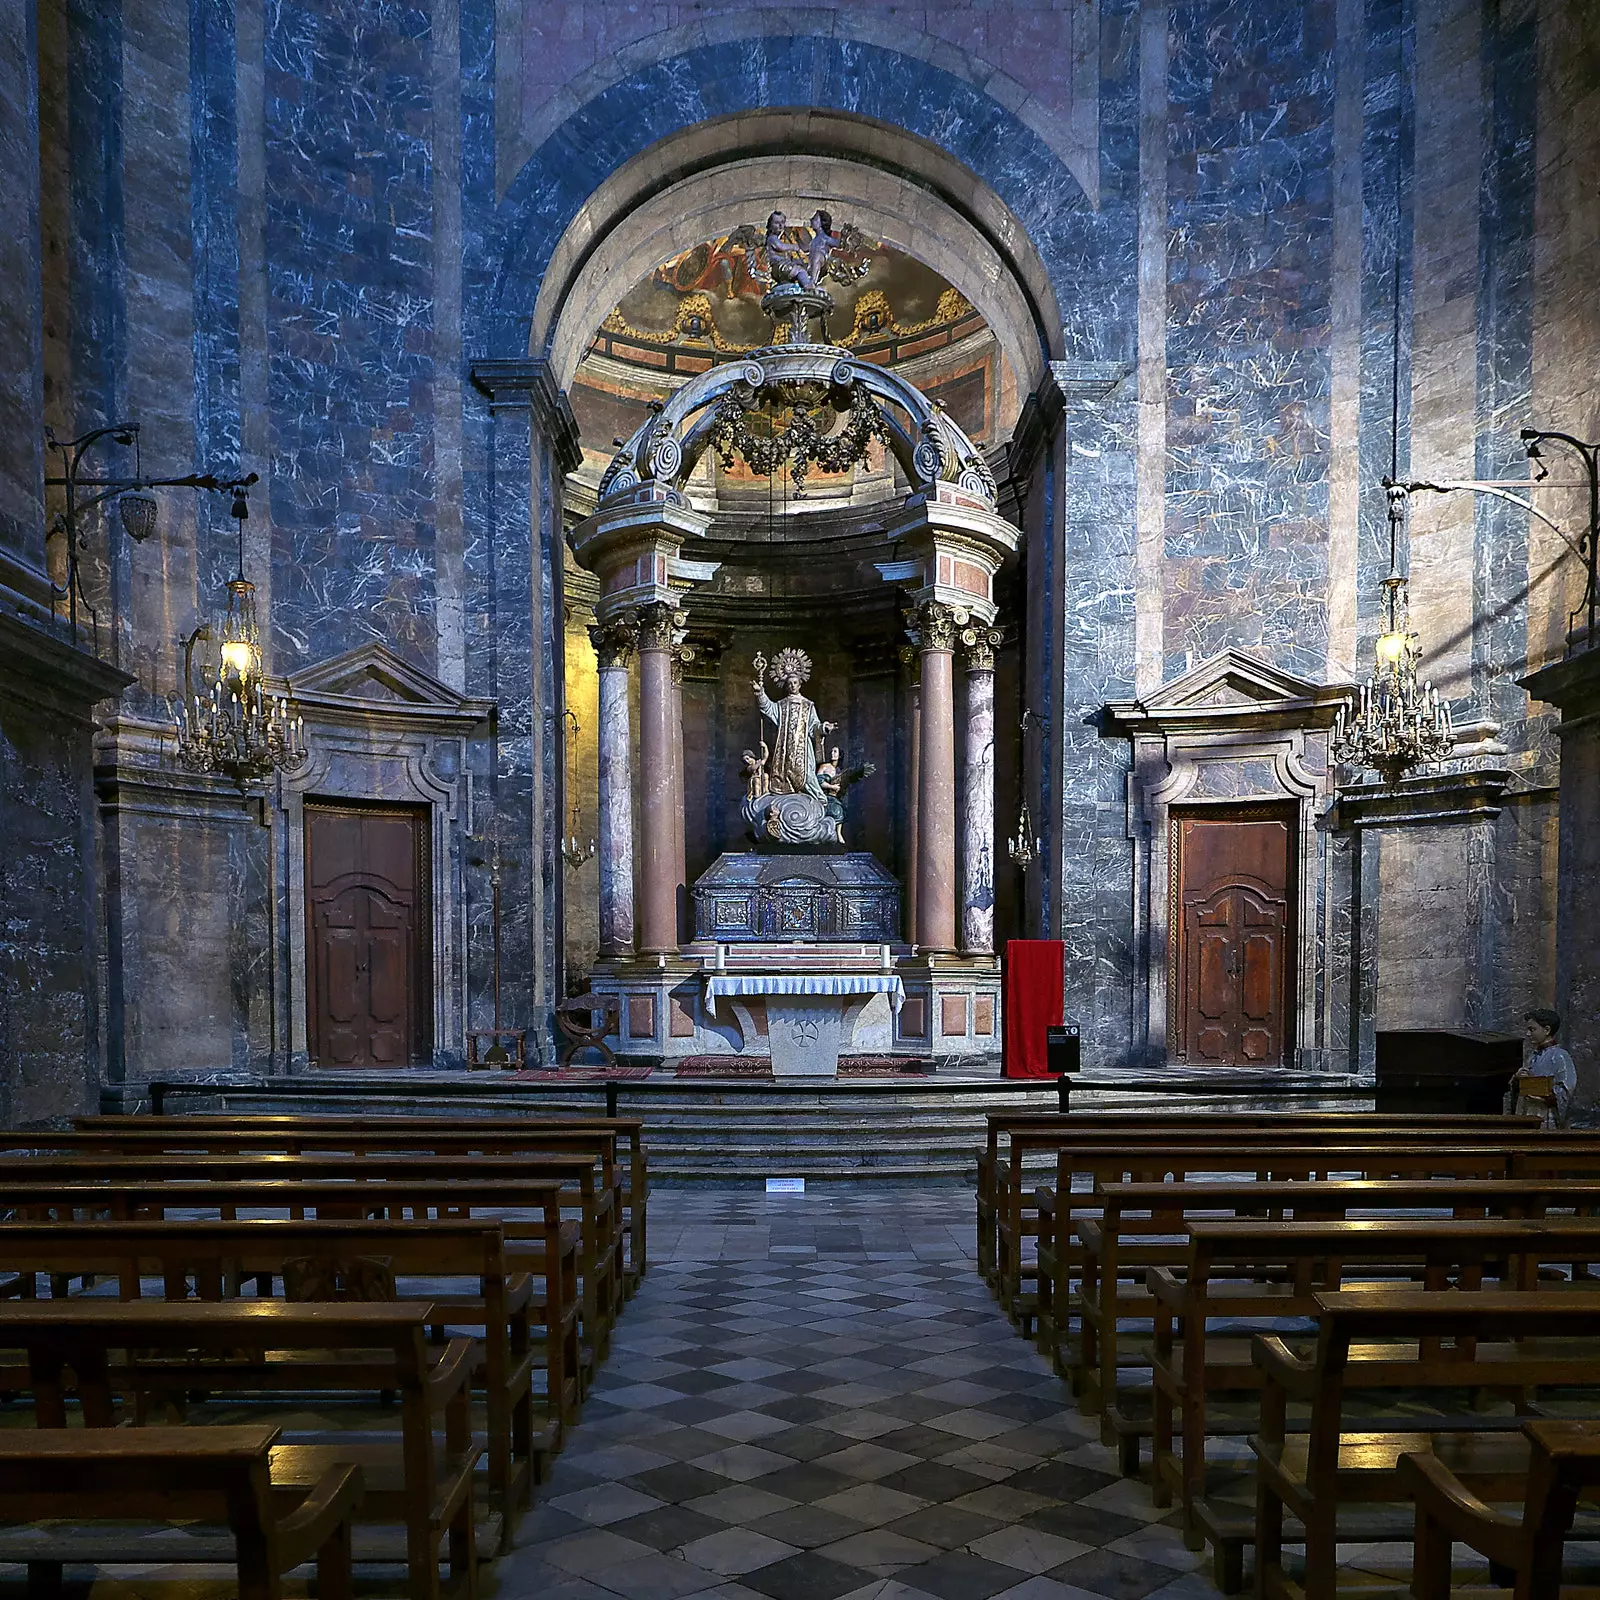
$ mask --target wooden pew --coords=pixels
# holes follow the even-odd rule
[[[1043,1259],[1040,1268],[1040,1345],[1068,1377],[1085,1413],[1101,1415],[1103,1440],[1121,1444],[1124,1474],[1136,1472],[1138,1440],[1150,1431],[1152,1419],[1122,1409],[1129,1393],[1118,1385],[1119,1366],[1150,1367],[1153,1332],[1130,1349],[1119,1325],[1126,1320],[1153,1321],[1154,1305],[1145,1277],[1150,1266],[1184,1267],[1191,1247],[1186,1224],[1202,1220],[1318,1221],[1402,1213],[1448,1217],[1543,1217],[1553,1209],[1591,1214],[1600,1206],[1600,1180],[1483,1179],[1292,1182],[1269,1180],[1102,1184],[1099,1189],[1100,1217],[1080,1216],[1075,1223],[1083,1251],[1081,1289],[1070,1301],[1082,1329],[1076,1352],[1063,1337],[1047,1343],[1047,1326],[1054,1333],[1050,1263]]]
[[[627,1239],[624,1290],[630,1297],[647,1269],[648,1166],[643,1119],[573,1116],[359,1116],[347,1114],[207,1114],[192,1116],[100,1116],[75,1118],[74,1128],[87,1132],[158,1129],[176,1125],[224,1130],[236,1128],[292,1130],[296,1125],[337,1130],[398,1127],[413,1132],[458,1132],[464,1125],[496,1133],[589,1130],[614,1133],[625,1153],[626,1176],[622,1192],[622,1214],[626,1221]]]
[[[1355,1177],[1502,1177],[1508,1175],[1511,1157],[1503,1142],[1458,1145],[1442,1139],[1403,1142],[1380,1134],[1362,1139],[1329,1131],[1274,1144],[1260,1139],[1220,1140],[1214,1135],[1181,1134],[1157,1139],[1125,1134],[1115,1143],[1053,1140],[1049,1144],[1055,1163],[1055,1183],[1035,1191],[1035,1208],[1024,1208],[1024,1195],[1012,1184],[1006,1188],[997,1235],[1000,1270],[1000,1303],[1027,1337],[1041,1310],[1040,1295],[1053,1302],[1061,1283],[1079,1278],[1083,1261],[1073,1225],[1079,1215],[1099,1216],[1098,1186],[1108,1182],[1198,1180],[1206,1177],[1309,1180],[1343,1173]],[[1027,1236],[1040,1233],[1045,1267],[1025,1263],[1022,1250]],[[1015,1141],[1026,1144],[1038,1136],[1023,1133]],[[1048,1287],[1041,1288],[1040,1270],[1048,1276]]]
[[[1256,1528],[1257,1593],[1268,1599],[1333,1600],[1338,1588],[1336,1544],[1341,1536],[1366,1540],[1385,1532],[1381,1525],[1340,1528],[1339,1507],[1408,1500],[1414,1471],[1399,1470],[1405,1455],[1432,1455],[1464,1486],[1485,1500],[1523,1500],[1530,1468],[1529,1442],[1520,1431],[1521,1416],[1508,1417],[1496,1431],[1491,1418],[1466,1412],[1463,1427],[1433,1426],[1413,1413],[1369,1419],[1386,1425],[1347,1429],[1343,1415],[1346,1391],[1359,1384],[1368,1403],[1376,1390],[1469,1390],[1486,1384],[1502,1390],[1593,1389],[1600,1344],[1600,1291],[1571,1287],[1554,1291],[1431,1293],[1397,1288],[1319,1294],[1316,1354],[1299,1358],[1277,1337],[1257,1337],[1254,1354],[1265,1376],[1261,1431],[1250,1442],[1258,1463]],[[1291,1581],[1282,1560],[1285,1514],[1304,1524],[1306,1557],[1304,1586]],[[1290,1398],[1310,1406],[1310,1431],[1289,1435],[1284,1418]]]
[[[986,1144],[977,1159],[977,1249],[980,1274],[993,1287],[996,1281],[996,1236],[1000,1191],[1012,1178],[1009,1142],[1012,1131],[1043,1133],[1160,1135],[1190,1130],[1238,1135],[1279,1134],[1298,1136],[1326,1129],[1382,1130],[1386,1133],[1447,1131],[1453,1133],[1498,1132],[1519,1128],[1530,1131],[1538,1128],[1538,1119],[1473,1115],[1399,1115],[1359,1112],[1122,1113],[1051,1113],[990,1112],[987,1116]],[[1025,1193],[1028,1184],[1024,1173],[1017,1181]]]
[[[50,1430],[67,1426],[64,1373],[73,1372],[86,1427],[113,1428],[117,1389],[297,1393],[332,1390],[397,1392],[401,1420],[395,1443],[277,1444],[270,1455],[273,1484],[314,1494],[332,1467],[359,1465],[365,1489],[361,1521],[399,1522],[405,1527],[409,1593],[421,1600],[438,1600],[438,1565],[445,1546],[454,1587],[476,1593],[472,1478],[480,1450],[472,1441],[468,1414],[469,1340],[455,1340],[437,1355],[426,1343],[427,1327],[439,1314],[431,1302],[291,1304],[276,1301],[205,1304],[76,1299],[0,1305],[0,1347],[26,1349],[37,1424]],[[143,1252],[163,1233],[182,1231],[170,1225],[139,1224],[146,1238],[134,1247]],[[109,1360],[113,1351],[137,1351],[137,1357],[118,1367]],[[269,1360],[275,1351],[298,1359]]]
[[[1160,1265],[1147,1269],[1154,1305],[1152,1480],[1157,1505],[1166,1505],[1175,1491],[1181,1500],[1184,1538],[1191,1548],[1212,1544],[1219,1587],[1236,1586],[1242,1549],[1252,1534],[1251,1522],[1206,1499],[1206,1438],[1216,1433],[1249,1433],[1255,1418],[1246,1414],[1219,1419],[1210,1403],[1215,1395],[1254,1396],[1263,1384],[1261,1372],[1251,1359],[1252,1325],[1313,1316],[1325,1295],[1351,1276],[1441,1290],[1456,1282],[1474,1286],[1504,1269],[1512,1275],[1501,1282],[1532,1291],[1541,1265],[1569,1261],[1600,1250],[1600,1220],[1589,1218],[1477,1219],[1384,1217],[1376,1219],[1278,1222],[1250,1219],[1189,1222],[1191,1249],[1182,1275]],[[1225,1319],[1235,1331],[1223,1338],[1207,1326]],[[1182,1442],[1181,1458],[1174,1449],[1174,1432]]]
[[[350,1523],[362,1500],[362,1470],[354,1464],[330,1466],[297,1508],[283,1516],[272,1502],[285,1488],[272,1477],[270,1453],[281,1429],[259,1426],[122,1429],[0,1429],[0,1500],[9,1522],[56,1523],[31,1541],[46,1552],[28,1560],[30,1595],[60,1592],[62,1563],[75,1558],[73,1535],[80,1525],[98,1521],[161,1520],[226,1524],[231,1534],[239,1600],[281,1600],[283,1576],[306,1561],[316,1561],[318,1600],[352,1600]],[[126,1561],[149,1560],[137,1536],[129,1536]],[[219,1552],[205,1548],[202,1559],[215,1562]]]
[[[1487,1557],[1497,1584],[1514,1586],[1514,1600],[1559,1600],[1566,1542],[1579,1498],[1600,1489],[1600,1421],[1537,1421],[1522,1424],[1531,1450],[1520,1522],[1484,1504],[1438,1457],[1431,1454],[1404,1454],[1399,1463],[1401,1485],[1416,1504],[1412,1590],[1415,1600],[1449,1600],[1454,1544],[1459,1541]]]
[[[219,1181],[124,1177],[109,1185],[16,1180],[0,1169],[0,1212],[10,1211],[14,1221],[170,1220],[175,1212],[185,1220],[238,1220],[242,1212],[280,1214],[286,1220],[477,1220],[498,1223],[505,1242],[505,1298],[510,1309],[509,1329],[485,1323],[483,1348],[473,1376],[478,1387],[498,1394],[488,1409],[527,1442],[504,1458],[491,1438],[490,1462],[505,1459],[506,1501],[514,1507],[524,1498],[518,1480],[532,1462],[535,1479],[542,1477],[542,1461],[560,1450],[563,1428],[577,1423],[581,1397],[576,1284],[577,1227],[561,1220],[559,1182],[518,1179],[331,1180],[310,1178]],[[489,1315],[488,1293],[480,1286],[476,1292],[432,1295],[456,1326]],[[530,1366],[542,1359],[546,1369],[546,1418],[541,1428],[528,1416]],[[530,1348],[529,1308],[538,1308],[544,1329],[543,1350]],[[525,1272],[534,1279],[525,1295],[514,1276]],[[258,1278],[257,1293],[269,1292],[270,1279]]]
[[[587,1154],[510,1153],[434,1155],[428,1152],[354,1155],[346,1151],[292,1155],[278,1153],[213,1155],[154,1151],[128,1156],[115,1149],[101,1156],[85,1152],[0,1155],[0,1180],[143,1182],[167,1177],[211,1181],[250,1181],[260,1178],[348,1180],[354,1182],[402,1180],[469,1181],[499,1179],[561,1179],[564,1205],[576,1212],[580,1228],[578,1278],[584,1342],[583,1377],[606,1355],[620,1297],[620,1240],[614,1225],[615,1213],[602,1168]]]
[[[518,1513],[530,1502],[534,1474],[532,1409],[529,1278],[507,1267],[499,1222],[452,1219],[444,1221],[173,1221],[0,1223],[0,1272],[57,1277],[92,1275],[115,1279],[123,1303],[147,1304],[156,1318],[165,1303],[186,1304],[188,1295],[239,1310],[284,1308],[283,1301],[253,1297],[227,1298],[233,1286],[268,1275],[281,1279],[287,1262],[311,1259],[350,1263],[363,1258],[386,1260],[397,1279],[466,1278],[473,1287],[460,1296],[430,1287],[425,1291],[435,1329],[448,1323],[457,1309],[463,1321],[484,1326],[482,1360],[487,1417],[489,1502],[501,1545],[507,1542]],[[68,1299],[0,1301],[0,1321],[31,1306],[115,1306],[120,1302],[79,1295]],[[363,1381],[359,1369],[347,1364],[330,1369],[343,1387],[377,1391],[394,1385]],[[479,1357],[472,1340],[457,1339],[449,1347],[464,1351],[463,1387],[466,1392]],[[319,1302],[303,1308],[310,1317],[361,1308],[359,1302]],[[166,1301],[139,1299],[146,1288],[158,1283]]]

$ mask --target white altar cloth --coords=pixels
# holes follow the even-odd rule
[[[724,971],[705,973],[706,1011],[715,1016],[717,997],[762,997],[766,1003],[765,1031],[775,1077],[836,1077],[841,1047],[850,1044],[859,1015],[877,994],[886,994],[897,1014],[904,1000],[904,986],[894,972],[815,974],[779,973],[729,973]],[[741,1027],[750,1031],[741,1015]]]
[[[708,1012],[715,1016],[717,996],[751,995],[755,996],[788,995],[826,996],[888,994],[894,1011],[898,1015],[904,1000],[904,987],[899,976],[893,973],[858,974],[733,974],[721,972],[706,974],[706,1000]]]

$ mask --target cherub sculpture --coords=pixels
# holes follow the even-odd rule
[[[819,208],[809,221],[809,239],[803,244],[789,235],[803,231],[790,228],[786,214],[779,209],[770,213],[761,245],[766,258],[767,270],[774,284],[794,284],[809,292],[819,291],[826,277],[847,283],[864,276],[871,262],[848,263],[838,258],[841,252],[855,254],[868,247],[868,242],[852,224],[844,223],[836,233],[830,212]],[[729,240],[738,239],[748,251],[754,229],[739,229]]]

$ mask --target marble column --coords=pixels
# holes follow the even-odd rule
[[[631,616],[623,615],[599,622],[588,630],[598,658],[598,697],[600,954],[617,955],[632,953],[634,942],[634,881],[629,664],[637,642],[637,623]]]
[[[687,914],[686,873],[685,780],[682,733],[683,723],[682,675],[685,661],[691,652],[682,643],[675,643],[670,659],[672,692],[673,764],[673,814],[676,820],[672,838],[675,849],[674,872],[674,899],[677,933],[680,941],[692,936],[692,928],[686,928]]]
[[[953,692],[953,652],[960,619],[954,609],[938,601],[926,601],[915,612],[921,657],[920,764],[918,792],[917,943],[923,954],[956,950],[956,785]]]
[[[994,870],[994,659],[1002,635],[995,629],[974,625],[961,632],[968,674],[963,804],[962,948],[968,954],[993,954],[994,945],[995,897]]]
[[[907,843],[904,857],[905,873],[904,928],[907,943],[915,943],[917,936],[917,895],[919,843],[918,808],[920,776],[921,726],[921,701],[920,656],[914,647],[908,645],[901,654],[908,676],[907,701],[908,711],[907,808]]]
[[[676,630],[682,626],[683,614],[667,603],[655,602],[639,607],[640,751],[642,810],[640,833],[641,850],[639,944],[642,954],[677,953],[677,879],[682,850],[683,816],[677,804],[678,782],[675,770],[681,758],[681,728],[674,720],[675,697],[672,674]]]

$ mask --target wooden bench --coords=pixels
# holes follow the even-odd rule
[[[1446,1142],[1398,1143],[1380,1136],[1360,1141],[1327,1133],[1313,1144],[1297,1140],[1275,1145],[1258,1141],[1220,1142],[1213,1136],[1141,1141],[1126,1134],[1116,1147],[1056,1143],[1054,1184],[1036,1190],[1034,1207],[1024,1212],[1023,1196],[1009,1189],[998,1235],[1002,1277],[1002,1303],[1026,1337],[1042,1313],[1051,1317],[1053,1338],[1061,1337],[1057,1289],[1080,1278],[1084,1262],[1074,1226],[1078,1217],[1100,1215],[1099,1187],[1111,1181],[1310,1180],[1335,1176],[1416,1178],[1501,1177],[1508,1175],[1510,1153],[1498,1144],[1458,1146]],[[1021,1250],[1030,1233],[1038,1233],[1041,1256],[1029,1267]]]
[[[1261,1134],[1277,1143],[1326,1130],[1380,1131],[1389,1134],[1445,1132],[1498,1134],[1509,1129],[1536,1130],[1539,1119],[1464,1114],[1435,1116],[1368,1113],[1282,1112],[1199,1113],[1186,1114],[990,1112],[987,1116],[986,1144],[977,1159],[977,1252],[980,1273],[993,1289],[997,1283],[996,1229],[1000,1212],[999,1194],[1013,1179],[1009,1141],[1013,1131],[1078,1135],[1117,1134],[1147,1138],[1188,1131],[1232,1135],[1236,1141]],[[1025,1171],[1016,1178],[1024,1194],[1028,1187]]]
[[[511,1311],[506,1332],[486,1321],[475,1384],[498,1398],[488,1406],[493,1419],[507,1421],[517,1442],[503,1458],[498,1438],[490,1438],[490,1465],[505,1458],[506,1503],[513,1508],[523,1502],[516,1483],[531,1458],[535,1480],[543,1477],[543,1462],[561,1448],[563,1429],[577,1422],[581,1397],[576,1290],[577,1226],[561,1220],[559,1182],[520,1179],[344,1180],[313,1179],[212,1182],[160,1178],[122,1179],[113,1184],[70,1184],[14,1180],[0,1170],[0,1208],[17,1221],[81,1221],[186,1220],[240,1220],[240,1213],[269,1213],[287,1220],[475,1220],[498,1223],[505,1242],[503,1297]],[[489,1318],[492,1291],[479,1286],[478,1293],[435,1296],[457,1326],[478,1315]],[[523,1414],[529,1407],[528,1366],[543,1363],[546,1373],[545,1416],[542,1427]],[[530,1307],[544,1327],[542,1348],[531,1341]],[[487,1267],[475,1250],[463,1260],[468,1269]],[[515,1275],[525,1272],[533,1282],[524,1295]],[[270,1274],[256,1283],[258,1294],[270,1293]]]
[[[123,1303],[146,1304],[156,1316],[165,1302],[139,1297],[157,1284],[167,1304],[186,1304],[189,1295],[230,1308],[284,1309],[286,1302],[262,1297],[229,1298],[238,1287],[267,1277],[282,1278],[287,1262],[320,1261],[347,1264],[366,1259],[384,1260],[397,1280],[423,1279],[434,1330],[453,1322],[483,1327],[483,1344],[461,1338],[450,1342],[466,1351],[465,1383],[479,1372],[485,1397],[489,1510],[484,1526],[505,1546],[519,1513],[530,1503],[536,1468],[533,1427],[530,1278],[508,1266],[499,1222],[453,1219],[442,1221],[175,1221],[0,1223],[0,1271],[27,1277],[102,1276],[116,1280]],[[117,1301],[82,1296],[39,1300],[28,1297],[0,1304],[0,1323],[14,1311],[36,1306],[117,1306]],[[360,1369],[345,1365],[342,1387],[378,1391],[390,1386],[362,1381]],[[318,1302],[305,1308],[311,1316],[360,1307],[356,1302]],[[458,1291],[442,1291],[435,1285],[448,1278],[468,1280]]]
[[[1477,1286],[1487,1273],[1529,1291],[1539,1282],[1539,1267],[1600,1250],[1600,1219],[1385,1218],[1286,1222],[1244,1218],[1187,1223],[1191,1249],[1182,1273],[1157,1265],[1148,1269],[1155,1325],[1152,1364],[1152,1487],[1158,1507],[1179,1494],[1184,1538],[1191,1548],[1212,1544],[1219,1587],[1232,1593],[1253,1523],[1207,1498],[1206,1438],[1222,1434],[1248,1434],[1257,1422],[1251,1410],[1220,1417],[1210,1403],[1219,1394],[1253,1401],[1264,1380],[1251,1358],[1253,1336],[1272,1323],[1315,1315],[1322,1294],[1339,1288],[1347,1275],[1439,1291],[1455,1283]]]
[[[1187,1223],[1204,1220],[1319,1221],[1401,1214],[1447,1217],[1541,1217],[1554,1210],[1592,1214],[1600,1205],[1600,1181],[1562,1179],[1342,1180],[1334,1182],[1243,1181],[1112,1182],[1099,1187],[1100,1216],[1080,1216],[1075,1223],[1083,1254],[1079,1292],[1067,1301],[1082,1330],[1075,1350],[1064,1337],[1047,1344],[1047,1329],[1054,1332],[1052,1274],[1047,1247],[1041,1243],[1040,1292],[1040,1343],[1067,1376],[1084,1412],[1101,1415],[1104,1441],[1121,1443],[1125,1474],[1137,1470],[1137,1440],[1150,1431],[1152,1418],[1123,1410],[1129,1392],[1117,1382],[1119,1367],[1150,1368],[1153,1333],[1130,1346],[1120,1327],[1126,1321],[1153,1322],[1154,1304],[1145,1277],[1150,1266],[1183,1267],[1191,1250]]]
[[[0,1155],[0,1181],[140,1183],[170,1179],[202,1181],[252,1181],[263,1178],[364,1182],[387,1181],[486,1181],[504,1179],[556,1179],[562,1182],[562,1206],[575,1212],[580,1231],[577,1273],[584,1348],[580,1375],[586,1383],[594,1364],[605,1358],[620,1298],[620,1251],[613,1206],[601,1172],[587,1155],[534,1153],[481,1155],[375,1154],[358,1157],[346,1152],[287,1155],[278,1153],[215,1155],[156,1152],[135,1156],[76,1154]]]
[[[454,1588],[476,1593],[472,1479],[480,1450],[472,1441],[468,1411],[471,1341],[454,1339],[441,1354],[428,1348],[425,1331],[439,1313],[431,1302],[292,1304],[273,1301],[212,1304],[77,1299],[0,1305],[0,1347],[26,1350],[36,1421],[43,1429],[67,1426],[66,1372],[74,1374],[84,1422],[89,1429],[114,1427],[116,1391],[302,1394],[332,1390],[398,1393],[401,1421],[393,1443],[277,1444],[270,1453],[273,1485],[305,1494],[315,1493],[332,1467],[360,1467],[365,1494],[360,1521],[398,1522],[405,1527],[409,1593],[424,1600],[440,1596],[438,1563],[445,1552]],[[138,1352],[119,1365],[110,1359],[116,1351]]]
[[[272,1477],[270,1453],[280,1430],[267,1425],[196,1428],[86,1429],[0,1429],[0,1499],[8,1522],[56,1524],[28,1531],[39,1553],[28,1558],[30,1596],[59,1594],[64,1561],[82,1559],[82,1525],[106,1520],[177,1521],[227,1524],[231,1538],[240,1600],[281,1600],[283,1576],[305,1562],[316,1561],[318,1600],[350,1600],[352,1589],[350,1524],[362,1498],[362,1470],[354,1464],[330,1466],[296,1508],[282,1515],[273,1502],[284,1497],[285,1485]],[[149,1559],[135,1538],[129,1538],[125,1560]],[[201,1560],[214,1561],[218,1553],[205,1547]],[[0,1550],[5,1549],[5,1529],[0,1529]]]
[[[1454,1545],[1463,1542],[1491,1561],[1491,1574],[1501,1587],[1514,1586],[1514,1600],[1559,1600],[1566,1540],[1579,1498],[1600,1491],[1600,1421],[1537,1421],[1522,1424],[1531,1450],[1520,1521],[1490,1507],[1468,1489],[1440,1458],[1431,1454],[1402,1454],[1399,1465],[1402,1487],[1416,1503],[1412,1589],[1415,1600],[1449,1600]]]
[[[1249,1413],[1219,1418],[1210,1405],[1214,1395],[1252,1398],[1261,1387],[1261,1374],[1251,1359],[1251,1338],[1262,1323],[1313,1316],[1319,1294],[1339,1288],[1347,1268],[1366,1278],[1408,1281],[1436,1291],[1456,1280],[1474,1285],[1509,1262],[1519,1287],[1530,1288],[1538,1281],[1538,1266],[1600,1247],[1600,1221],[1587,1218],[1389,1218],[1284,1222],[1246,1218],[1189,1222],[1190,1249],[1182,1273],[1158,1265],[1147,1270],[1154,1317],[1152,1368],[1152,1484],[1158,1506],[1179,1494],[1185,1539],[1195,1549],[1208,1540],[1218,1555],[1219,1573],[1236,1567],[1235,1551],[1250,1528],[1204,1498],[1207,1484],[1206,1439],[1217,1434],[1247,1434],[1257,1420]],[[1221,1335],[1209,1325],[1222,1320],[1232,1327]],[[1174,1448],[1175,1431],[1182,1445],[1181,1459]]]
[[[1569,1288],[1550,1292],[1429,1293],[1398,1288],[1319,1294],[1316,1354],[1299,1358],[1277,1337],[1257,1337],[1254,1354],[1265,1376],[1261,1432],[1250,1441],[1258,1462],[1256,1519],[1257,1593],[1268,1599],[1332,1600],[1338,1591],[1336,1546],[1340,1538],[1368,1539],[1385,1534],[1382,1523],[1341,1526],[1339,1509],[1407,1501],[1416,1469],[1400,1470],[1406,1455],[1432,1455],[1465,1487],[1484,1500],[1516,1501],[1525,1497],[1531,1450],[1519,1427],[1526,1414],[1508,1416],[1496,1430],[1492,1418],[1466,1410],[1460,1427],[1441,1426],[1405,1413],[1369,1419],[1390,1425],[1347,1429],[1343,1418],[1346,1391],[1359,1383],[1366,1398],[1379,1389],[1406,1391],[1495,1389],[1534,1391],[1556,1387],[1593,1390],[1600,1353],[1600,1291]],[[1304,1526],[1305,1583],[1294,1583],[1282,1563],[1286,1514]],[[1289,1435],[1284,1422],[1290,1398],[1310,1406],[1309,1432]]]
[[[201,1114],[193,1117],[105,1116],[76,1118],[74,1125],[77,1130],[94,1133],[185,1125],[228,1131],[237,1128],[292,1131],[297,1125],[318,1129],[365,1131],[374,1125],[416,1133],[459,1132],[465,1124],[490,1132],[515,1134],[551,1132],[559,1136],[575,1129],[614,1134],[625,1154],[625,1173],[621,1196],[627,1243],[623,1291],[631,1297],[647,1269],[648,1166],[643,1119],[572,1116],[462,1117],[419,1116],[373,1117],[336,1114],[323,1115],[244,1114],[234,1115]]]

